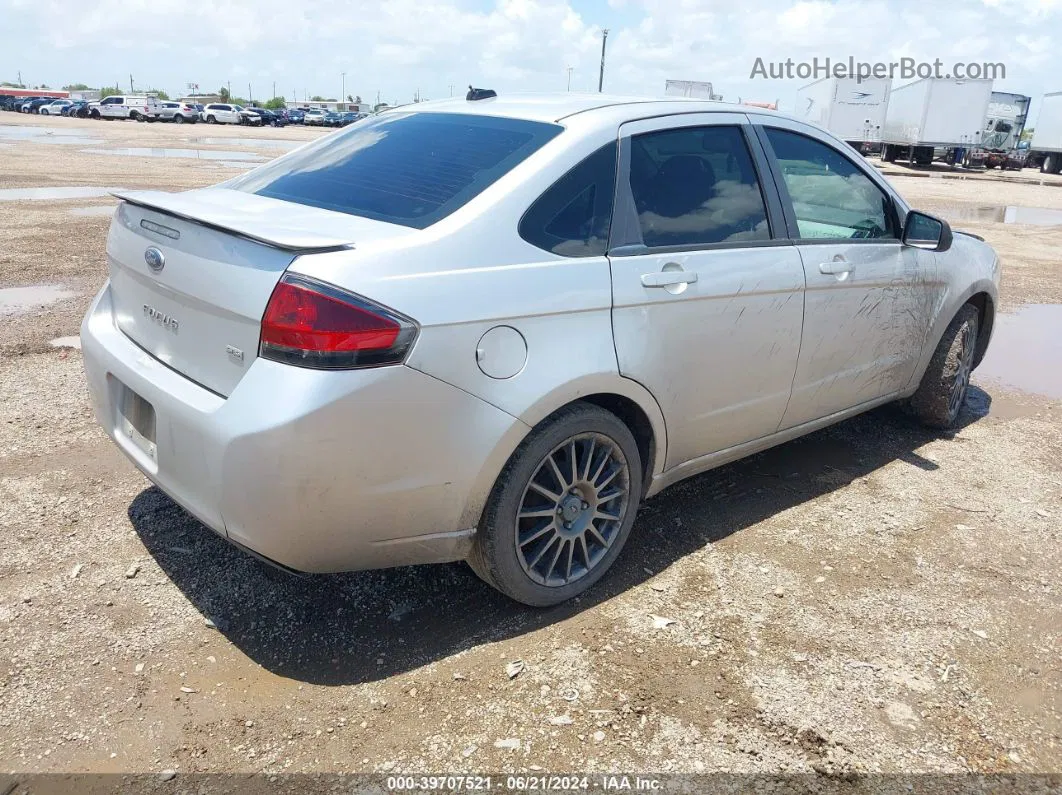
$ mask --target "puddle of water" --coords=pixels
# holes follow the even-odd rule
[[[94,205],[96,206],[79,207],[70,209],[69,213],[76,216],[99,217],[111,217],[117,208],[113,205]]]
[[[124,188],[116,187],[48,187],[46,188],[22,188],[0,189],[0,201],[10,201],[29,200],[34,201],[99,198],[108,196],[113,192],[125,190]]]
[[[76,134],[72,134],[68,132],[44,127],[26,127],[0,126],[0,140],[11,140],[30,141],[36,143],[94,145],[102,143],[102,139]]]
[[[178,158],[262,162],[269,159],[250,152],[172,148],[127,147],[110,149],[88,149],[80,150],[86,153],[139,157]]]
[[[50,346],[58,348],[72,348],[81,349],[81,341],[79,336],[65,336],[50,340]]]
[[[34,285],[36,286],[5,288],[0,289],[0,318],[25,313],[74,296],[75,292],[53,285]]]
[[[942,214],[950,221],[970,221],[1011,224],[1023,224],[1045,226],[1062,225],[1062,210],[1046,208],[1017,206],[959,206],[945,209]]]
[[[1024,305],[1014,314],[1001,314],[996,317],[992,339],[986,356],[976,371],[977,380],[993,382],[1025,392],[1062,400],[1062,304]]]
[[[193,142],[202,144],[227,146],[232,145],[241,145],[290,151],[308,142],[255,138],[226,138],[207,137],[194,139]]]

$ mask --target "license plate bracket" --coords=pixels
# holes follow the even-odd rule
[[[157,460],[156,433],[156,417],[154,407],[133,390],[123,385],[121,391],[121,399],[119,405],[119,427],[122,433],[141,451],[153,461]]]

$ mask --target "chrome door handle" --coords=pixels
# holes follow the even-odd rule
[[[665,288],[671,286],[691,284],[698,281],[698,274],[695,272],[679,271],[662,271],[644,274],[640,277],[642,285],[647,288]]]
[[[854,269],[854,265],[850,263],[841,255],[836,255],[832,261],[821,263],[819,267],[820,274],[839,275],[845,275],[851,273]]]

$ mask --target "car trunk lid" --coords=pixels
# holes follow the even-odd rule
[[[276,283],[297,256],[355,246],[355,241],[369,241],[409,232],[390,224],[227,189],[213,188],[174,194],[152,191],[116,193],[123,200],[112,222],[107,248],[116,326],[141,348],[176,371],[220,395],[228,397],[257,356],[262,316]]]

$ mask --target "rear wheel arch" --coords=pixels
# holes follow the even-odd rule
[[[499,442],[495,450],[487,459],[480,474],[469,495],[462,516],[462,527],[477,527],[490,494],[510,460],[529,435],[559,412],[581,402],[602,408],[616,416],[631,432],[635,439],[642,462],[643,487],[641,493],[645,496],[654,476],[662,472],[666,450],[666,431],[662,413],[651,393],[638,383],[617,375],[595,385],[596,389],[567,389],[568,399],[558,399],[548,396],[517,418],[513,428]]]

